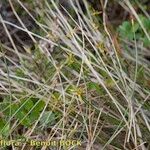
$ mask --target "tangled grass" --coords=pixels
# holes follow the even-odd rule
[[[0,21],[9,40],[9,44],[1,43],[0,62],[0,91],[1,99],[0,103],[1,117],[0,129],[1,138],[8,139],[44,140],[59,139],[72,139],[81,140],[82,146],[60,147],[57,149],[75,149],[80,150],[84,149],[91,150],[118,150],[127,149],[144,150],[149,149],[150,134],[150,77],[150,73],[149,62],[143,56],[143,52],[149,52],[147,48],[141,46],[139,41],[135,38],[132,44],[129,41],[118,42],[108,26],[105,12],[108,1],[103,4],[102,20],[102,24],[99,23],[98,18],[95,14],[100,14],[90,10],[87,2],[83,0],[82,9],[78,0],[72,1],[64,7],[58,6],[57,2],[51,0],[37,1],[35,0],[29,8],[24,3],[19,0],[14,1],[8,0],[14,15],[18,19],[18,24],[5,20],[2,14],[0,17]],[[33,42],[32,46],[21,44],[21,46],[16,45],[12,32],[7,28],[11,27],[24,33]],[[131,13],[139,23],[148,39],[149,35],[138,16],[134,8],[129,1],[125,0],[120,2],[123,7],[131,11]],[[36,30],[32,31],[27,28],[26,23],[22,21],[19,11],[23,11],[30,16],[36,25]],[[11,149],[36,149],[25,143],[18,148],[11,145]],[[44,146],[39,149],[56,149]],[[35,15],[31,13],[30,9],[34,10]],[[126,43],[126,47],[123,46],[122,42]],[[25,42],[20,39],[20,43]],[[72,9],[67,9],[68,6]],[[135,20],[132,20],[133,25]]]

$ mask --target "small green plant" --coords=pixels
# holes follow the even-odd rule
[[[118,29],[120,37],[127,40],[132,41],[136,39],[136,40],[141,42],[145,45],[143,46],[148,46],[150,45],[150,41],[144,33],[142,28],[136,19],[135,21],[131,22],[133,21],[125,21],[120,25]],[[144,27],[149,34],[150,34],[150,19],[142,15],[139,15],[139,17]]]

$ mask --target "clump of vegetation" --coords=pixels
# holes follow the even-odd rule
[[[121,5],[129,9],[135,18],[124,22],[119,26],[115,32],[119,32],[118,38],[112,35],[111,30],[108,26],[106,17],[107,1],[102,6],[102,12],[97,12],[93,13],[93,10],[87,1],[83,0],[81,4],[80,0],[64,2],[60,5],[59,1],[28,1],[22,2],[18,0],[14,4],[8,0],[11,9],[20,24],[16,24],[6,20],[0,15],[0,21],[9,40],[9,44],[1,41],[0,64],[0,112],[0,137],[7,140],[13,139],[17,140],[21,139],[32,140],[71,139],[80,140],[82,144],[81,146],[74,145],[71,149],[105,150],[140,149],[144,150],[149,148],[150,135],[146,134],[150,132],[150,72],[149,63],[145,56],[150,44],[149,33],[150,21],[146,16],[137,14],[133,6],[129,1],[121,2]],[[8,29],[10,25],[18,31],[26,33],[32,42],[25,44],[21,42],[17,44],[10,30]],[[19,10],[23,10],[25,14],[30,16],[36,25],[34,29],[29,30],[26,26],[26,22],[21,21],[22,15]],[[32,148],[26,143],[18,149]],[[16,39],[19,39],[20,34],[16,34]],[[29,3],[33,4],[28,9]],[[66,149],[63,146],[59,149]],[[49,147],[39,147],[45,149]],[[33,12],[31,14],[30,8]]]

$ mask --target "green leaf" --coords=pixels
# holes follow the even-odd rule
[[[26,112],[22,111],[16,114],[16,118],[20,121],[21,121],[21,124],[25,126],[30,126],[31,124],[31,122],[28,116],[25,116],[28,114]]]
[[[45,111],[42,116],[40,120],[40,122],[42,125],[43,126],[47,126],[47,127],[52,125],[55,121],[56,117],[54,113],[51,111]]]
[[[18,111],[19,106],[16,104],[9,104],[9,102],[7,106],[6,104],[3,112],[6,116],[9,116],[15,113],[16,113],[17,109]]]
[[[24,110],[25,108],[28,112],[29,111],[32,109],[33,105],[34,105],[32,100],[27,100],[24,106]]]
[[[4,119],[0,118],[0,136],[5,136],[9,135],[10,125],[8,124],[7,123]],[[6,124],[7,124],[7,125],[6,126]]]
[[[145,17],[146,16],[140,15],[139,16],[139,17],[142,23],[147,30],[149,30],[150,28],[150,19]]]
[[[120,36],[123,38],[127,38],[129,40],[133,40],[134,38],[134,33],[137,32],[138,28],[139,30],[139,24],[135,22],[133,25],[132,23],[128,21],[124,21],[122,25],[120,25],[118,31],[119,29]]]
[[[22,112],[18,114],[21,114],[17,117],[21,120],[21,118],[25,117],[25,118],[21,123],[26,126],[30,126],[31,125],[37,120],[40,115],[40,113],[43,109],[45,105],[44,101],[40,100],[39,102],[39,100],[35,103],[33,102],[35,99],[33,101],[31,100],[32,99],[28,100],[23,108]],[[24,116],[27,115],[26,117]]]
[[[88,88],[91,90],[96,90],[99,94],[103,94],[103,90],[101,88],[98,83],[93,82],[89,82],[88,84]]]
[[[16,73],[15,71],[16,76],[21,77],[25,77],[25,75],[23,71],[24,70],[22,70],[18,68],[17,70],[16,68]]]
[[[45,102],[41,100],[37,101],[34,105],[36,105],[32,111],[32,114],[34,112],[38,112],[42,111],[45,105]]]
[[[142,39],[144,46],[149,46],[150,48],[150,41],[146,36],[143,38]]]

